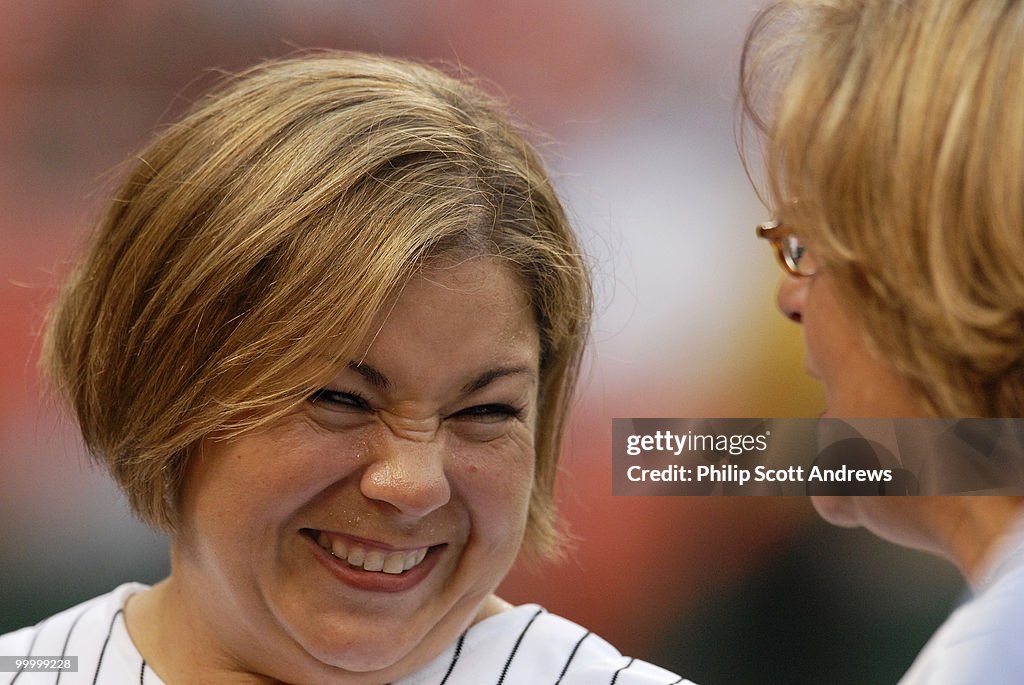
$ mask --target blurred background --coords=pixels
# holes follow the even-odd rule
[[[536,601],[601,633],[624,652],[667,666],[704,685],[894,682],[962,592],[955,572],[938,561],[891,547],[860,531],[835,530],[818,521],[805,498],[612,498],[610,460],[611,417],[696,417],[815,416],[822,410],[819,390],[803,375],[799,331],[774,311],[774,288],[780,272],[752,229],[765,215],[744,174],[734,143],[734,102],[738,57],[744,32],[760,3],[754,0],[557,0],[482,1],[172,0],[1,0],[0,5],[0,611],[0,632],[24,626],[130,579],[154,583],[169,571],[165,541],[131,519],[121,496],[84,454],[72,422],[37,380],[38,332],[47,303],[118,177],[118,167],[214,80],[211,69],[233,70],[308,46],[354,49],[460,64],[505,97],[533,130],[587,246],[598,280],[599,309],[589,366],[563,464],[561,506],[578,541],[572,558],[562,565],[517,569],[503,589],[510,601]]]

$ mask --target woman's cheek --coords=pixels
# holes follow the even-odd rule
[[[463,444],[453,452],[450,474],[458,491],[466,494],[469,506],[478,520],[478,525],[510,524],[516,527],[524,526],[532,489],[535,470],[535,455],[532,430],[521,427],[496,440],[469,445]]]

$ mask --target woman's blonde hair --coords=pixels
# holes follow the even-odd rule
[[[536,441],[536,472],[524,549],[542,557],[558,548],[552,496],[560,444],[589,322],[591,290],[577,241],[538,157],[494,102],[474,86],[422,65],[388,58],[342,53],[320,53],[263,64],[231,80],[156,138],[129,172],[83,259],[65,285],[51,313],[44,348],[44,366],[74,408],[88,447],[114,476],[140,518],[167,531],[176,527],[178,492],[195,444],[214,431],[236,433],[267,423],[295,409],[353,354],[386,301],[435,256],[496,256],[519,276],[534,308],[541,339],[541,372]]]
[[[775,3],[759,15],[747,37],[741,71],[741,99],[746,119],[763,135],[768,197],[783,219],[807,239],[843,287],[876,351],[900,373],[933,414],[949,416],[1024,416],[1024,54],[1024,2],[1009,0],[791,0]]]

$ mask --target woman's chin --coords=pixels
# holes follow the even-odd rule
[[[349,643],[343,653],[337,652],[337,645],[330,645],[329,649],[323,645],[309,645],[307,649],[320,663],[328,667],[329,671],[335,669],[339,672],[354,674],[363,674],[384,672],[397,667],[402,671],[403,659],[409,658],[411,650],[394,647],[383,649],[379,641],[372,644],[361,644]]]
[[[855,498],[848,496],[819,496],[810,497],[813,506],[819,515],[827,522],[834,525],[847,528],[855,528],[860,526],[856,505]]]

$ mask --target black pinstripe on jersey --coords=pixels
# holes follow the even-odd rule
[[[461,654],[463,645],[466,637],[465,631],[460,637],[456,645],[452,661],[440,684],[441,685],[445,685],[447,682],[458,661]]]
[[[93,680],[93,685],[97,685],[100,671],[102,666],[105,653],[110,640],[114,625],[118,617],[124,614],[123,608],[116,610],[109,625],[108,631],[101,650]]]
[[[508,658],[503,668],[500,676],[497,685],[503,685],[506,676],[509,668],[524,638],[526,633],[539,615],[545,612],[543,609],[538,609],[530,619],[518,637]]]
[[[565,676],[579,649],[582,644],[592,633],[591,631],[587,630],[574,646],[568,657],[568,658],[555,684],[555,685],[559,685]]]
[[[631,666],[632,666],[635,661],[635,658],[630,658],[626,665],[619,669],[614,673],[610,682],[610,685],[614,685],[617,681],[620,674]]]
[[[24,656],[28,657],[31,656],[35,644],[42,630],[42,623],[36,629],[29,646],[28,653]],[[24,668],[22,665],[14,675],[8,685],[13,685],[21,674]]]
[[[87,607],[77,614],[74,620],[69,628],[64,640],[60,657],[63,658],[65,657],[72,633],[80,620],[89,610],[92,607]],[[55,685],[59,685],[63,671],[58,671]]]

